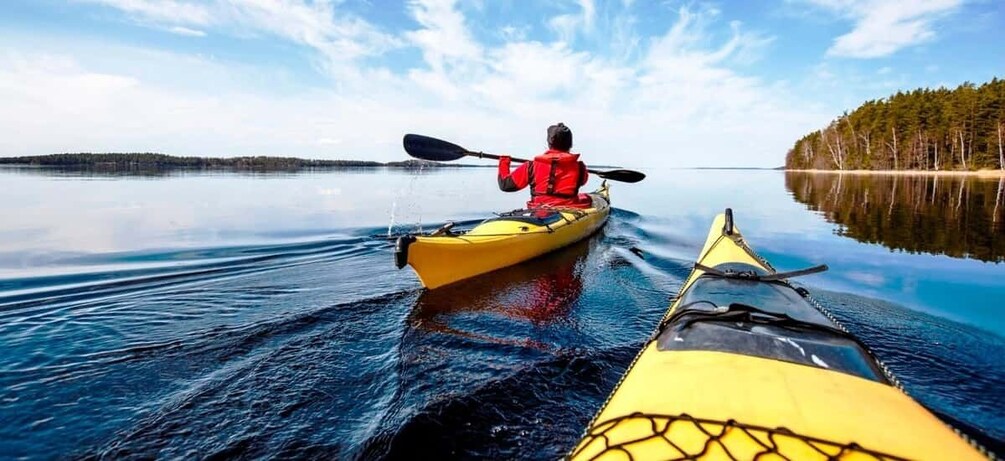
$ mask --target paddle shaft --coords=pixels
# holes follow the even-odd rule
[[[403,139],[403,147],[409,155],[419,159],[431,161],[453,161],[467,156],[492,159],[498,160],[501,156],[482,152],[474,152],[452,143],[427,136],[415,134],[406,134]],[[634,183],[638,182],[645,178],[645,174],[635,171],[622,169],[607,171],[588,169],[587,171],[602,178],[621,182]],[[531,160],[509,157],[513,161],[519,163],[525,163]]]
[[[481,158],[494,159],[498,160],[503,156],[481,152],[464,151],[465,155]],[[524,163],[532,161],[532,160],[510,157],[511,160],[516,163]],[[603,176],[607,172],[590,169],[587,169],[588,172],[595,174],[599,176]]]

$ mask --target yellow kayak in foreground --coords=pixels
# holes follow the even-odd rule
[[[825,266],[781,275],[749,248],[733,224],[730,210],[716,218],[694,268],[653,336],[633,362],[570,455],[573,460],[672,459],[774,459],[809,460],[844,459],[917,459],[950,460],[983,459],[990,454],[952,429],[910,397],[868,349],[843,329],[804,289],[791,286],[785,279],[824,270]]]
[[[610,213],[609,187],[605,181],[598,190],[590,194],[593,200],[593,207],[586,209],[559,209],[517,210],[483,222],[467,232],[455,234],[446,227],[429,235],[400,237],[397,241],[395,255],[397,268],[410,265],[418,276],[424,287],[432,289],[523,262],[577,242],[593,234],[604,225]]]

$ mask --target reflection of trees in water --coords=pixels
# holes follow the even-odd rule
[[[989,179],[967,176],[844,175],[786,172],[786,187],[798,201],[804,203],[812,210],[822,212],[827,220],[840,225],[839,234],[864,242],[881,244],[892,249],[974,258],[984,261],[1005,262],[1005,178]]]

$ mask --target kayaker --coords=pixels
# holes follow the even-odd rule
[[[548,127],[547,134],[548,150],[531,161],[523,164],[510,173],[511,157],[502,155],[499,159],[498,182],[501,191],[514,192],[530,186],[531,200],[526,203],[528,208],[562,207],[583,208],[592,208],[592,201],[588,194],[579,194],[579,188],[587,183],[588,174],[585,164],[579,160],[579,155],[570,153],[573,138],[571,130],[562,123]]]

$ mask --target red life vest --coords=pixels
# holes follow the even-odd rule
[[[520,166],[514,171],[510,172],[510,157],[500,157],[498,180],[500,189],[507,192],[513,192],[530,186],[532,199],[527,203],[527,208],[557,207],[588,208],[592,206],[592,199],[588,194],[578,194],[579,187],[586,183],[588,176],[588,171],[577,155],[562,151],[551,150]]]
[[[530,167],[530,189],[532,197],[543,196],[557,197],[569,199],[575,199],[579,197],[579,188],[585,181],[585,169],[579,160],[579,155],[555,150],[550,150],[536,157]]]

